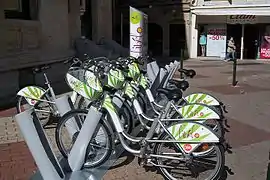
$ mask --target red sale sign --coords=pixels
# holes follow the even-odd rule
[[[260,54],[260,58],[263,59],[270,59],[270,48],[261,48]]]

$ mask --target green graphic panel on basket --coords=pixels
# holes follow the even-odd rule
[[[142,73],[139,79],[139,85],[143,87],[145,90],[148,86],[148,82],[146,78]]]
[[[107,84],[110,88],[111,87],[118,89],[123,87],[125,80],[124,76],[121,70],[117,69],[113,70],[114,69],[111,69],[108,74],[107,79]]]
[[[179,108],[178,111],[182,116],[183,118],[188,119],[198,120],[213,119],[220,119],[219,115],[212,109],[205,105],[201,104],[187,104],[189,105],[185,105]]]
[[[191,94],[183,98],[189,103],[198,103],[205,104],[209,106],[216,106],[220,105],[219,101],[215,98],[212,96],[208,94],[202,93],[195,93]]]
[[[133,80],[137,80],[139,78],[140,74],[140,70],[138,64],[133,62],[134,63],[132,63],[129,65],[128,66],[129,69],[128,76],[129,77],[133,78]]]
[[[129,82],[127,82],[125,83],[124,94],[126,95],[131,99],[133,99],[137,94],[136,90],[135,92],[134,90]]]
[[[27,103],[31,105],[32,106],[34,106],[41,98],[45,93],[46,92],[43,88],[35,86],[28,86],[26,87],[25,87],[18,92],[17,95],[24,97],[26,99]]]
[[[111,97],[107,94],[106,94],[103,101],[102,107],[108,110],[109,111],[113,112],[114,113],[118,112],[117,111],[113,103],[112,104],[112,100]]]
[[[200,124],[192,122],[188,122],[184,123],[181,123],[173,125],[168,128],[169,131],[177,141],[181,141],[180,145],[186,153],[188,153],[197,148],[200,144],[201,143],[215,143],[219,142],[219,139],[211,130],[204,126]]]
[[[92,101],[100,98],[103,92],[103,90],[100,82],[96,76],[91,72],[86,70],[84,74],[85,80],[80,80],[76,78],[72,75],[69,73],[67,73],[66,78],[69,85],[74,91],[86,98]]]

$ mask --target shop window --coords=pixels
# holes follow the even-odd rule
[[[30,20],[37,20],[38,18],[38,0],[5,0],[5,18],[8,19],[13,19]]]

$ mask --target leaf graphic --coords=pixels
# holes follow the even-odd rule
[[[202,94],[204,95],[200,95],[202,96],[195,101],[197,102],[201,102],[206,96],[206,94]]]
[[[185,131],[184,132],[183,134],[182,132],[182,136],[177,139],[180,141],[184,139],[189,137],[184,137],[184,134],[188,134],[189,135],[194,133],[200,126],[201,125],[195,124],[193,125],[188,129]]]
[[[189,116],[188,115],[192,110],[195,105],[189,105],[187,111],[186,111],[184,116],[187,117],[185,116]]]
[[[34,89],[37,96],[40,97],[39,89],[35,87],[32,88]]]
[[[201,119],[206,118],[208,117],[208,116],[212,114],[212,112],[208,112],[210,113],[205,114],[199,118],[203,118]]]
[[[190,102],[191,96],[188,96],[187,101]]]
[[[25,97],[32,98],[31,95],[30,96],[27,92],[23,91],[23,95],[24,93]]]
[[[201,141],[206,138],[206,137],[210,135],[210,133],[203,135],[198,138],[193,139],[190,141]]]
[[[192,98],[191,102],[194,102],[198,96],[198,94],[194,94]]]
[[[93,95],[89,93],[87,85],[84,83],[83,85],[84,91],[89,98],[93,97],[91,96]]]
[[[38,95],[33,91],[31,87],[27,87],[32,96],[33,96],[37,99],[38,99]]]
[[[206,101],[205,104],[208,104],[214,101],[212,100],[208,101]]]
[[[182,131],[183,133],[183,130],[187,127],[188,123],[183,123],[180,125],[180,129],[179,127],[178,132],[177,130],[175,135],[174,136],[176,140],[178,135],[179,136]],[[177,126],[176,124],[175,126]]]
[[[185,111],[185,106],[182,107],[182,113],[181,111],[182,117],[184,117]]]
[[[173,126],[172,129],[172,134],[174,137],[175,131],[176,126]]]
[[[189,114],[187,118],[189,118],[193,117],[199,113],[204,107],[205,106],[199,105],[198,106],[193,112]]]

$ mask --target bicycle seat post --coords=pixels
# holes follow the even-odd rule
[[[57,99],[56,98],[55,94],[52,87],[51,86],[48,78],[46,74],[47,73],[43,73],[45,79],[45,83],[48,87],[49,90],[52,96],[53,100]]]

